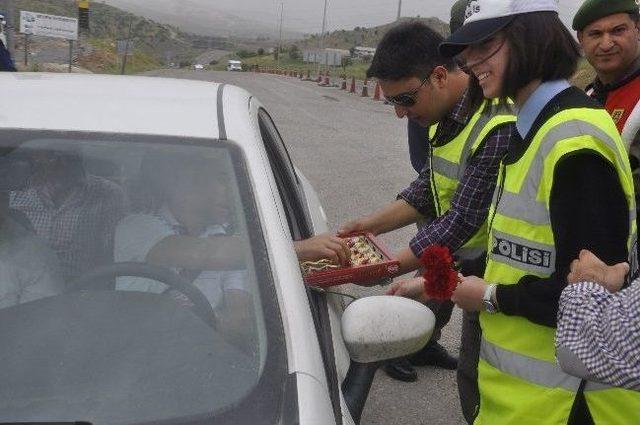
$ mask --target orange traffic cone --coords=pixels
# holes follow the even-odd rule
[[[368,82],[365,78],[363,85],[361,97],[368,97]]]
[[[375,87],[373,100],[378,101],[382,100],[381,99],[381,88],[379,82],[376,82],[376,86]]]

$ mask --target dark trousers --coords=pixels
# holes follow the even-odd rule
[[[431,300],[426,303],[426,305],[434,314],[436,320],[433,333],[428,343],[427,344],[438,342],[441,338],[442,330],[449,322],[453,311],[454,303],[450,301],[441,301]]]
[[[464,417],[468,424],[472,424],[478,412],[480,398],[479,394],[477,366],[478,366],[481,335],[481,330],[479,322],[479,314],[476,312],[469,312],[463,311],[461,339],[457,375],[457,383],[462,412]]]

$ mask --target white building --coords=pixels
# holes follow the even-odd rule
[[[337,49],[327,49],[319,50],[317,49],[313,50],[309,49],[303,51],[303,61],[306,63],[318,63],[322,65],[335,66],[341,66],[343,62],[343,58],[349,58],[351,53],[347,50]]]

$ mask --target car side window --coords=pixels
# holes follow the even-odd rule
[[[289,225],[293,238],[297,240],[312,236],[310,221],[304,201],[304,194],[287,150],[272,120],[264,109],[260,109],[258,115],[261,134],[286,212]],[[322,355],[326,366],[325,370],[335,417],[338,425],[342,425],[342,416],[340,398],[339,382],[335,366],[335,354],[333,350],[331,327],[326,296],[316,291],[307,290],[308,295],[315,326],[321,347]]]
[[[303,199],[304,195],[302,191],[300,183],[287,150],[278,131],[269,115],[265,110],[261,108],[258,113],[258,120],[262,138],[277,184],[279,193],[287,214],[287,218],[290,230],[294,239],[298,240],[310,237],[312,233],[307,211]]]

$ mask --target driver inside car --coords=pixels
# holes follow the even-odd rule
[[[20,190],[26,185],[29,175],[29,167],[27,161],[12,160],[5,156],[0,158],[0,308],[4,308],[19,304],[62,293],[64,289],[64,285],[56,255],[34,232],[28,218],[20,212],[9,207],[10,192],[14,190]]]
[[[151,170],[151,174],[142,178],[146,180],[146,186],[153,195],[155,207],[152,212],[132,214],[123,218],[116,228],[114,257],[116,262],[142,262],[169,268],[185,280],[198,288],[205,296],[216,312],[218,328],[240,346],[245,345],[250,331],[252,318],[247,315],[253,310],[253,302],[247,284],[247,275],[244,265],[245,249],[249,249],[240,236],[231,234],[231,203],[224,174],[210,159],[196,158],[174,158],[170,160],[151,156],[144,161],[154,162],[141,168]],[[185,295],[170,289],[160,282],[142,277],[117,277],[116,289],[145,292],[166,293],[180,303],[188,306],[192,303]]]

